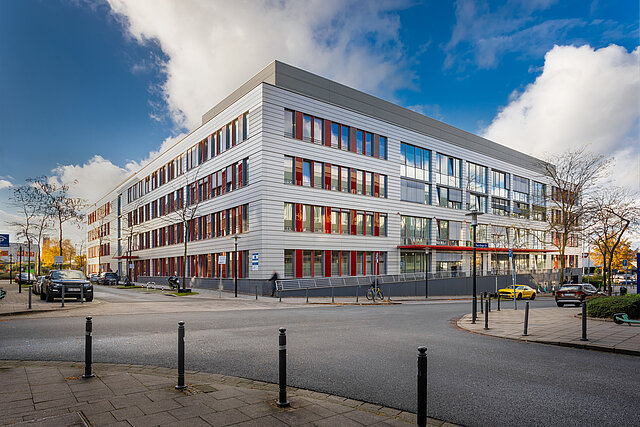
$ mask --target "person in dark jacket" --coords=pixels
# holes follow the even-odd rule
[[[269,280],[272,284],[272,292],[271,297],[275,297],[276,289],[276,282],[278,279],[278,275],[276,271],[274,270],[272,275]]]

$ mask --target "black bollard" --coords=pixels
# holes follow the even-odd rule
[[[255,291],[255,299],[258,300],[258,287],[256,284]]]
[[[178,321],[178,328],[178,383],[175,387],[176,389],[181,390],[185,389],[186,387],[184,383],[184,342],[185,332],[184,321]]]
[[[523,336],[528,336],[528,328],[529,308],[529,301],[527,301],[525,306],[524,323],[524,327]]]
[[[359,286],[357,286],[356,289],[356,303],[358,303],[359,299]]]
[[[309,301],[308,292],[308,288],[305,289],[306,299],[306,303],[310,302]]]
[[[277,407],[289,407],[290,405],[287,399],[286,378],[286,329],[281,327],[279,330],[279,397],[276,403]]]
[[[331,295],[332,303],[334,303],[335,302],[334,297],[334,287],[331,287]]]
[[[32,287],[30,284],[28,287],[28,309],[32,309]]]
[[[500,311],[500,294],[498,291],[497,298],[497,311]]]
[[[65,305],[65,287],[66,286],[62,285],[62,294],[61,307],[64,307]]]
[[[81,293],[81,304],[85,303],[84,302],[84,285],[81,285],[80,289]]]
[[[582,304],[582,336],[580,340],[581,341],[588,341],[587,336],[587,305],[586,301],[583,301]]]
[[[487,293],[485,293],[486,297],[487,297],[488,305],[488,312],[491,312],[491,295]]]
[[[481,313],[484,313],[484,306],[483,293],[480,293],[480,305]]]
[[[488,299],[485,303],[486,305],[484,313],[485,317],[485,323],[484,330],[488,330],[489,329],[488,324],[488,320],[489,316],[488,315],[488,310],[489,302]]]
[[[82,378],[90,378],[95,376],[92,373],[91,365],[92,361],[92,316],[86,317],[85,340],[85,372]]]
[[[426,356],[427,347],[422,346],[418,347],[419,355],[418,353],[417,363],[418,367],[417,382],[417,425],[421,427],[427,427],[427,354]]]

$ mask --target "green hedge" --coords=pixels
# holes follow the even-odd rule
[[[602,318],[612,318],[613,314],[618,313],[627,313],[630,318],[636,319],[640,318],[640,295],[634,293],[633,295],[602,297],[595,298],[588,301],[587,306],[587,310],[588,316]]]

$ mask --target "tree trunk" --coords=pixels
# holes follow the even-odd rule
[[[186,270],[187,248],[187,241],[188,229],[185,223],[184,244],[184,250],[182,274],[182,288],[186,290]],[[180,292],[180,288],[178,288],[178,292]]]
[[[63,227],[62,219],[61,215],[59,213],[59,255],[62,256],[63,256],[63,234],[62,225]]]

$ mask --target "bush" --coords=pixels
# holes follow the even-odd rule
[[[589,283],[594,285],[597,287],[601,287],[603,284],[603,277],[600,275],[595,275],[589,276],[583,275],[582,282],[585,283]]]
[[[632,294],[632,295],[601,297],[592,299],[587,302],[587,312],[589,316],[601,318],[611,318],[616,313],[627,313],[631,319],[636,319],[640,318],[640,295],[636,294]]]

